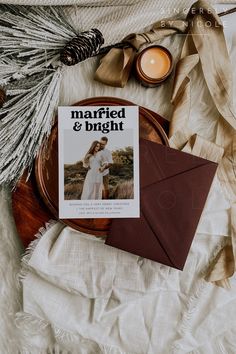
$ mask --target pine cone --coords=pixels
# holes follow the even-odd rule
[[[2,88],[4,87],[0,87],[0,107],[1,109],[6,100],[6,93],[4,89]]]
[[[74,65],[88,58],[98,54],[100,47],[104,43],[104,39],[101,32],[97,29],[91,29],[91,30],[80,33],[77,37],[73,38],[64,48],[61,52],[60,59],[65,65],[69,66]]]

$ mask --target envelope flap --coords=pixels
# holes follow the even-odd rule
[[[141,205],[144,216],[156,237],[168,254],[175,267],[179,269],[183,269],[201,214],[203,209],[218,165],[209,161],[208,164],[203,165],[181,173],[167,179],[158,182],[142,190],[141,197]]]
[[[191,169],[207,164],[212,163],[207,160],[172,148],[149,141],[144,139],[140,139],[140,179],[141,189],[149,185],[170,177]]]
[[[140,218],[126,219],[113,219],[109,232],[109,234],[105,242],[106,244],[137,255],[146,258],[168,265],[173,267],[174,265],[168,255],[166,251],[156,237],[145,218],[142,212],[141,213]]]

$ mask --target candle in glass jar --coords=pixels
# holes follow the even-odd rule
[[[167,79],[170,74],[172,70],[172,57],[170,53],[166,48],[159,46],[152,46],[143,50],[138,56],[136,62],[136,73],[139,79],[144,85],[151,86],[155,86]]]

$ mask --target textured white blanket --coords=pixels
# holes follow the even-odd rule
[[[75,353],[152,354],[186,353],[190,352],[215,354],[224,340],[232,338],[235,320],[232,313],[235,301],[236,282],[233,282],[233,289],[229,291],[217,288],[202,278],[210,259],[228,239],[229,205],[222,193],[220,186],[216,178],[210,193],[184,271],[179,271],[105,245],[102,240],[75,231],[68,227],[64,227],[61,223],[52,224],[32,247],[37,247],[24,257],[23,286],[24,312],[17,315],[17,323],[26,336],[23,342],[31,352],[44,350],[57,344],[62,348]]]
[[[23,329],[25,337],[18,334],[13,321],[15,312],[19,311],[22,304],[19,287],[17,286],[16,275],[19,268],[19,256],[21,252],[10,211],[7,191],[1,191],[0,249],[1,293],[0,309],[1,313],[0,352],[12,354],[17,352],[26,353],[47,353],[43,348],[56,349],[55,341],[68,352],[88,354],[101,353],[151,354],[188,353],[235,353],[236,304],[235,279],[231,280],[232,290],[227,290],[218,288],[202,280],[202,274],[214,254],[230,235],[228,206],[216,181],[211,200],[203,217],[186,265],[183,273],[119,251],[104,249],[102,241],[75,232],[69,228],[62,229],[59,224],[54,225],[39,242],[30,264],[32,270],[26,277],[24,288],[25,303],[24,310],[32,315],[18,316],[17,323]],[[168,17],[175,7],[182,7],[190,5],[190,1],[153,1],[147,0],[133,6],[124,6],[96,8],[78,7],[68,8],[68,13],[79,29],[98,27],[105,35],[107,43],[118,41],[128,33],[139,30],[160,18],[165,17],[164,4]],[[90,59],[75,67],[65,69],[61,92],[61,104],[70,104],[87,97],[106,95],[126,98],[152,109],[169,118],[171,113],[169,101],[171,92],[171,82],[155,89],[144,89],[133,78],[124,89],[106,87],[93,81],[93,75],[98,59]],[[199,69],[193,73],[195,85],[192,95],[191,122],[193,131],[209,139],[214,138],[216,123],[215,110]],[[236,61],[236,40],[233,20],[225,19],[227,40],[232,62]],[[168,46],[175,56],[179,53],[181,38],[166,39],[163,43]],[[234,80],[236,83],[236,73],[234,69]]]

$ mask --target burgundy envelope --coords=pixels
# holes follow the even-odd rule
[[[142,139],[140,142],[140,152],[141,218],[113,219],[106,244],[178,269],[182,270],[184,266],[195,232],[211,186],[217,167],[216,163],[161,145]]]

